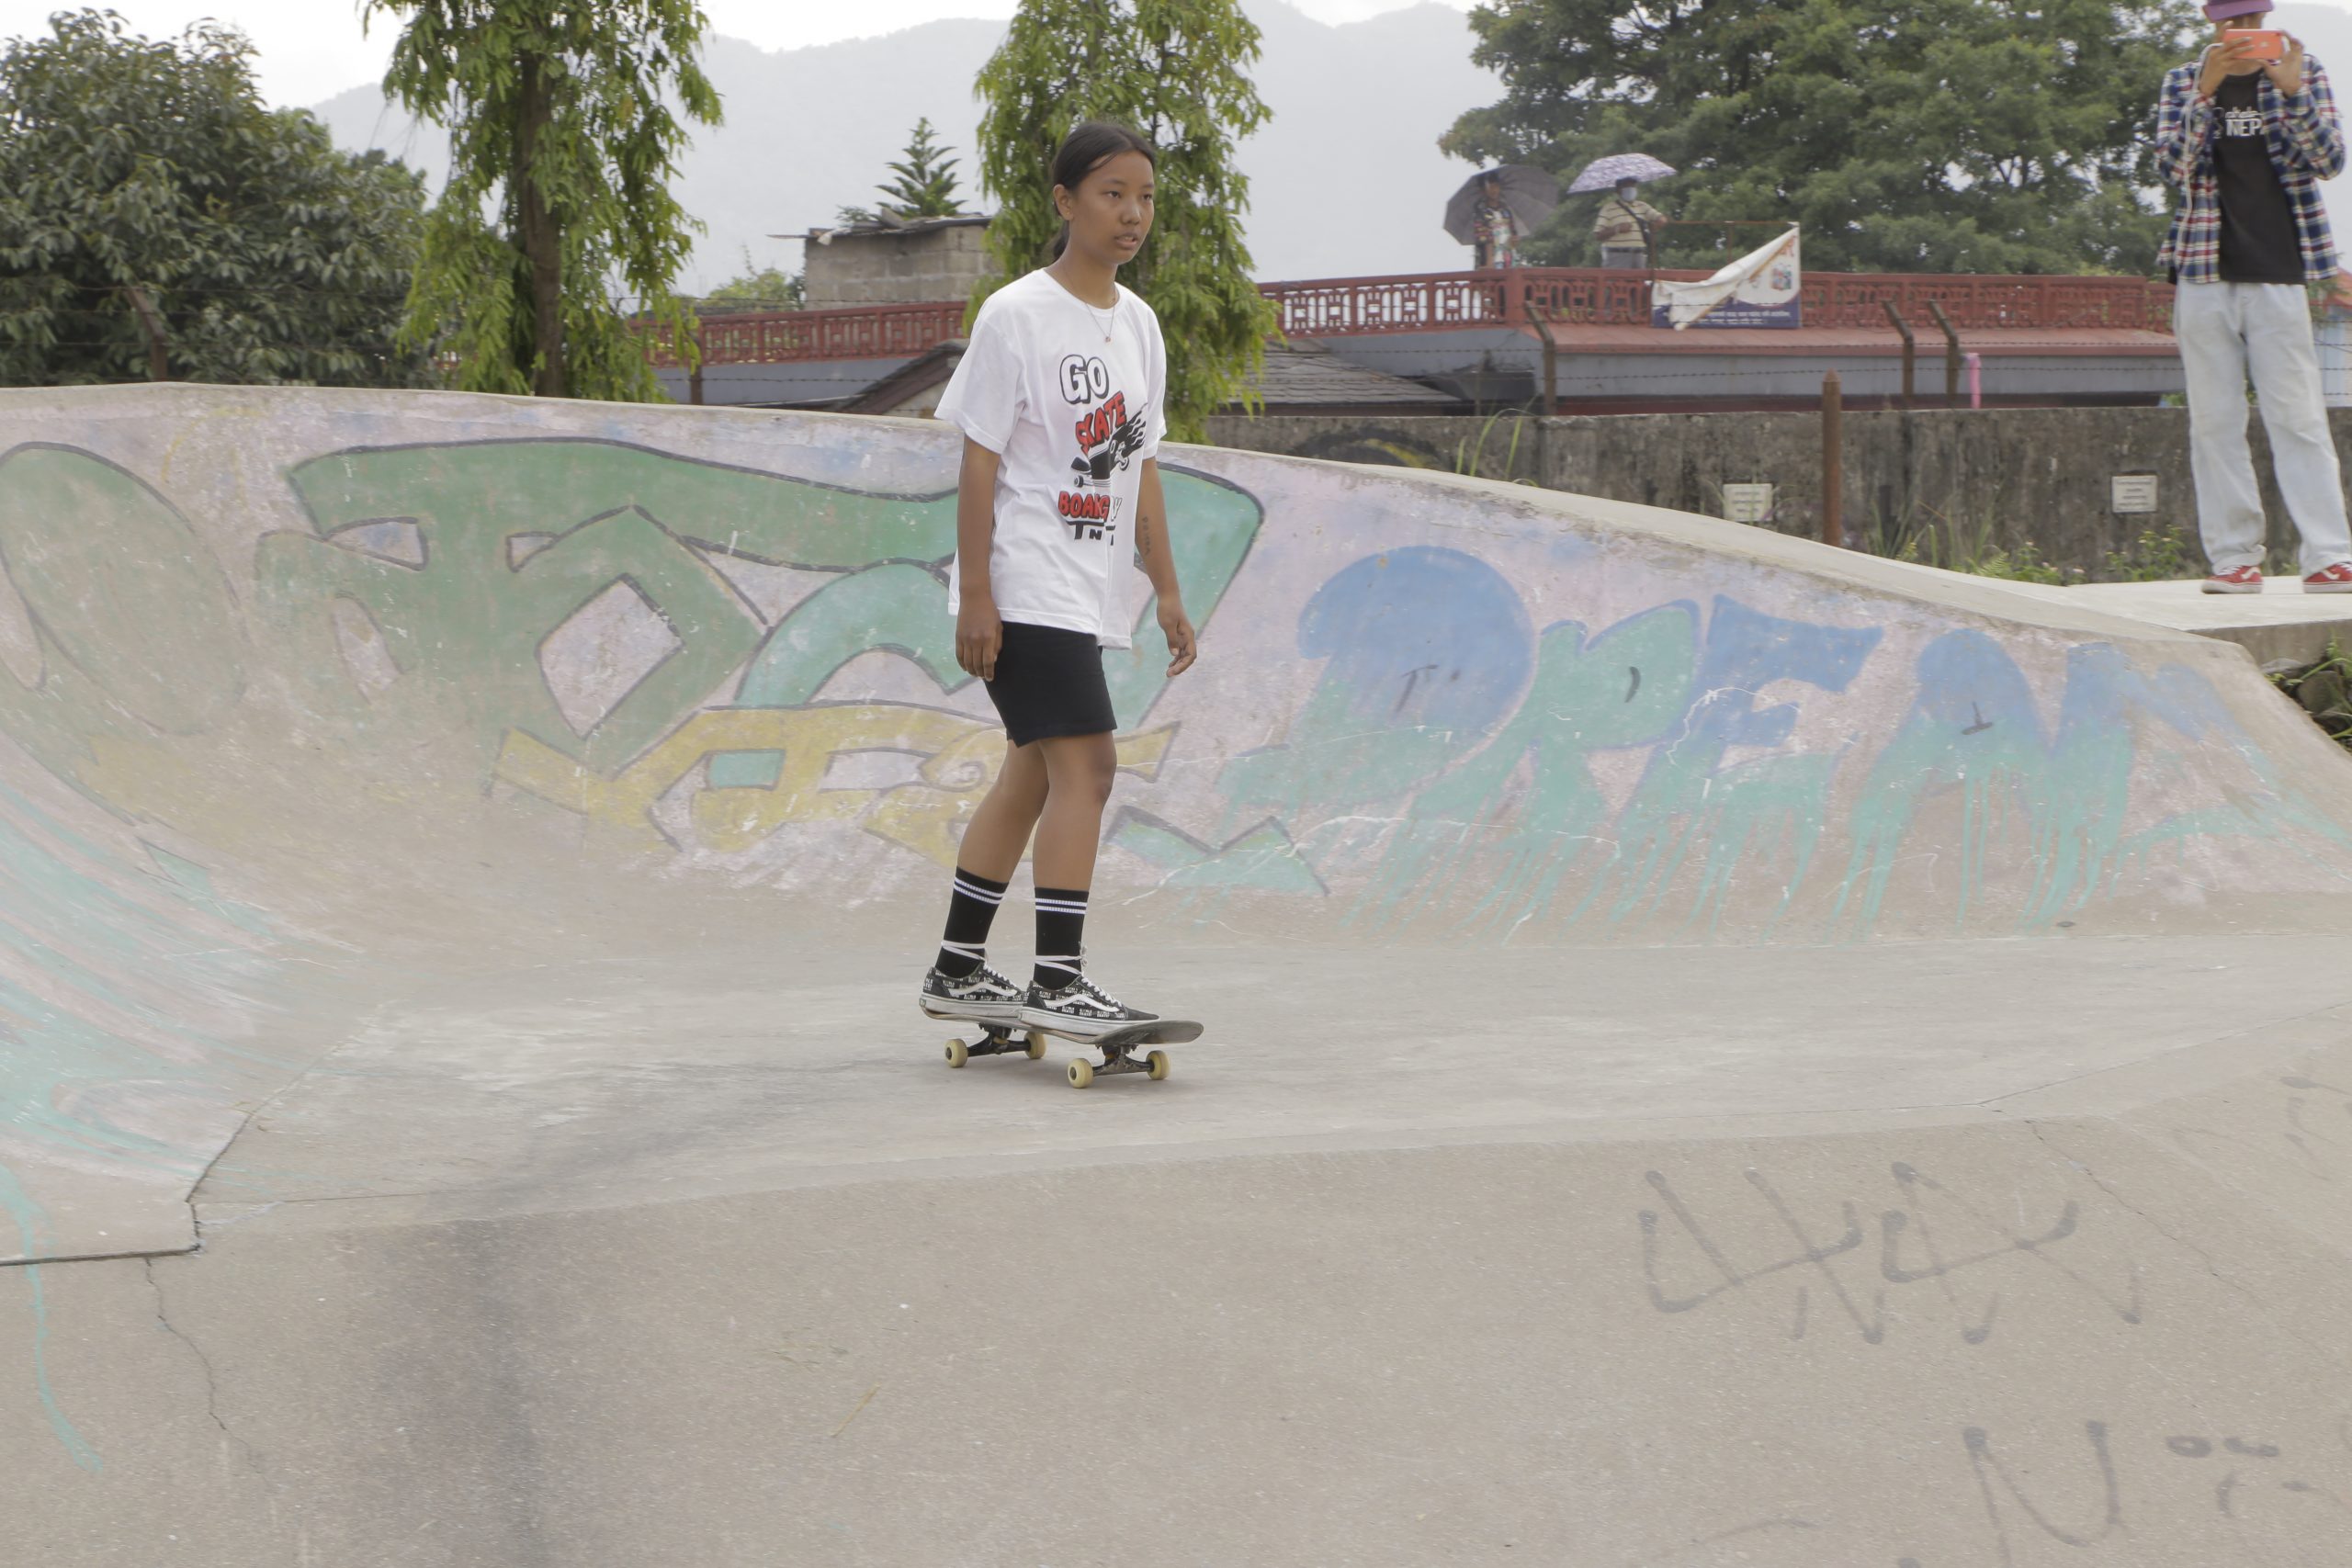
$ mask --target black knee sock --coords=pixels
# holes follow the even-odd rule
[[[983,964],[985,944],[993,919],[1006,891],[1007,884],[985,878],[958,866],[956,873],[949,910],[937,964],[941,971],[952,978],[962,979],[978,971]]]
[[[1032,981],[1042,989],[1057,989],[1069,985],[1080,973],[1083,933],[1089,894],[1088,889],[1057,889],[1039,887],[1036,891],[1036,958]]]

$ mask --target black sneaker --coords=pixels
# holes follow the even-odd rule
[[[1159,1021],[1160,1015],[1127,1006],[1107,996],[1082,974],[1062,987],[1050,990],[1032,984],[1018,1015],[1023,1025],[1047,1028],[1088,1042],[1125,1028]]]
[[[923,979],[919,995],[919,1004],[926,1014],[933,1019],[1008,1024],[1018,1022],[1027,993],[1012,980],[983,963],[975,972],[962,978],[951,977],[934,964]]]

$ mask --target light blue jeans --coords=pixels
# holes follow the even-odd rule
[[[2175,289],[2175,332],[2184,367],[2191,431],[2191,460],[2203,547],[2213,572],[2264,564],[2267,527],[2248,443],[2245,389],[2250,379],[2270,444],[2278,487],[2301,539],[2301,570],[2307,575],[2352,559],[2352,542],[2337,458],[2326,417],[2305,288],[2298,285],[2185,281]]]

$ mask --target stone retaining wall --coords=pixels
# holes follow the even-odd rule
[[[2043,559],[2105,579],[2109,552],[2132,549],[2143,532],[2174,533],[2199,565],[2185,409],[2137,408],[1848,412],[1844,420],[1843,489],[1848,543],[1892,554],[1919,537],[1918,558],[1938,564],[2031,543]],[[1479,474],[1593,496],[1725,516],[1724,485],[1760,481],[1776,487],[1768,527],[1815,538],[1821,531],[1821,433],[1818,414],[1747,412],[1544,418],[1219,416],[1209,421],[1212,441],[1241,449]],[[2292,570],[2294,534],[2275,487],[2264,433],[2253,423],[2254,455],[2270,514],[2274,565]],[[2113,511],[2113,479],[2135,474],[2154,478],[2156,511],[2141,515]],[[2352,434],[2352,409],[2331,411],[2340,443]]]

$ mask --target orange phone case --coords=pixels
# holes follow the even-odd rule
[[[2253,58],[2270,62],[2282,61],[2286,51],[2285,34],[2274,29],[2229,29],[2223,34],[2226,40],[2249,45]]]

